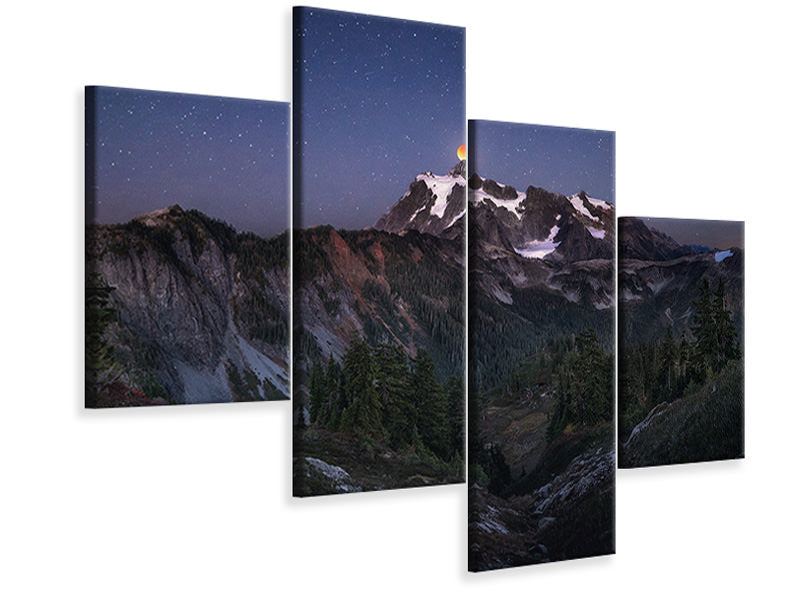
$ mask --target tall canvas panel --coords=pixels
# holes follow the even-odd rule
[[[625,468],[739,458],[744,457],[744,222],[734,221],[620,217],[619,258],[619,466]]]
[[[468,503],[469,570],[479,571],[614,553],[614,522],[615,475],[614,346],[615,274],[614,133],[486,121],[469,121],[469,201],[468,432],[469,480]]]
[[[294,9],[294,103],[293,347],[294,495],[307,496],[453,483],[464,481],[465,227],[465,32],[462,28],[309,8]]]
[[[107,87],[87,87],[86,92],[86,406],[92,408],[288,399],[288,326],[289,104]]]

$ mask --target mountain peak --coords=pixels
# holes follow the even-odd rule
[[[447,173],[451,176],[465,178],[466,176],[466,160],[461,160]]]
[[[634,217],[621,217],[619,221],[620,235],[620,259],[659,260],[669,260],[694,253],[692,249],[679,243],[669,236],[653,228],[648,227],[641,219]]]
[[[455,226],[465,214],[465,194],[466,184],[465,175],[466,163],[462,160],[445,175],[437,175],[429,171],[418,174],[410,185],[408,191],[392,206],[390,210],[376,221],[375,228],[393,233],[400,233],[408,229],[443,237],[456,237],[460,230]]]
[[[168,222],[181,217],[186,212],[177,204],[175,204],[164,208],[157,209],[151,212],[136,217],[132,220],[140,222],[148,226],[154,226],[159,224]]]

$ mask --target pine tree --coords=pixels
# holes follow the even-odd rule
[[[325,395],[326,390],[325,381],[325,374],[322,366],[319,361],[314,361],[311,371],[309,381],[309,416],[312,424],[316,423],[322,407],[326,400]]]
[[[714,305],[717,341],[719,346],[718,351],[716,369],[719,371],[729,359],[737,359],[741,357],[740,347],[738,341],[738,336],[733,321],[731,313],[725,308],[725,289],[724,282],[720,280],[714,296]]]
[[[420,350],[413,362],[413,369],[411,377],[411,391],[417,414],[417,428],[425,446],[441,457],[447,457],[448,437],[448,429],[446,421],[447,411],[446,397],[443,390],[435,378],[433,361],[425,350]]]
[[[660,396],[662,400],[670,401],[675,398],[673,391],[675,380],[676,363],[679,357],[678,348],[672,333],[672,328],[670,325],[660,347],[660,367],[659,380],[662,387]]]
[[[361,338],[356,338],[351,345],[343,358],[342,365],[343,396],[346,407],[343,412],[340,425],[342,429],[358,432],[369,437],[379,440],[384,440],[385,436],[381,420],[381,407],[375,384],[376,372],[370,349],[366,342]]]
[[[447,419],[449,427],[449,452],[451,456],[459,456],[463,458],[465,447],[465,417],[464,388],[463,379],[451,375],[448,381],[446,388],[446,392],[448,408],[448,414]]]
[[[383,420],[383,426],[387,433],[390,446],[399,449],[414,443],[415,435],[416,414],[409,397],[409,373],[407,357],[404,351],[401,347],[388,344],[380,344],[373,353],[376,369],[376,389],[379,400],[382,406]]]
[[[324,396],[324,400],[320,410],[320,414],[318,418],[319,424],[329,429],[338,429],[341,418],[341,414],[345,408],[343,398],[341,367],[330,355],[325,376]]]
[[[702,382],[721,370],[729,359],[735,359],[741,356],[737,335],[730,312],[725,307],[725,290],[724,283],[720,281],[716,291],[712,293],[708,280],[704,279],[700,285],[700,298],[694,302],[696,310],[693,320],[693,324],[690,328],[695,339],[693,356],[694,368],[694,379]]]

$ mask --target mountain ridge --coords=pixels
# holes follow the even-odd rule
[[[286,233],[266,239],[251,233],[237,233],[231,226],[195,210],[184,210],[176,204],[138,216],[122,224],[89,224],[86,229],[86,274],[109,288],[108,302],[118,317],[106,328],[105,336],[115,349],[115,379],[138,391],[148,388],[147,398],[154,394],[171,403],[217,402],[288,398],[288,262]]]

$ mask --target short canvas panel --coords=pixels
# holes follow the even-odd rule
[[[625,468],[739,458],[744,457],[744,222],[730,221],[620,217],[619,258],[619,467]]]
[[[465,230],[465,32],[462,28],[309,8],[294,9],[294,148],[293,305],[294,495],[308,496],[464,482]]]
[[[615,549],[615,483],[614,360],[615,256],[614,133],[487,121],[469,121],[469,287],[468,344],[469,570],[480,571],[614,553]]]
[[[288,327],[289,104],[106,87],[86,87],[86,408],[92,408],[288,399]]]

